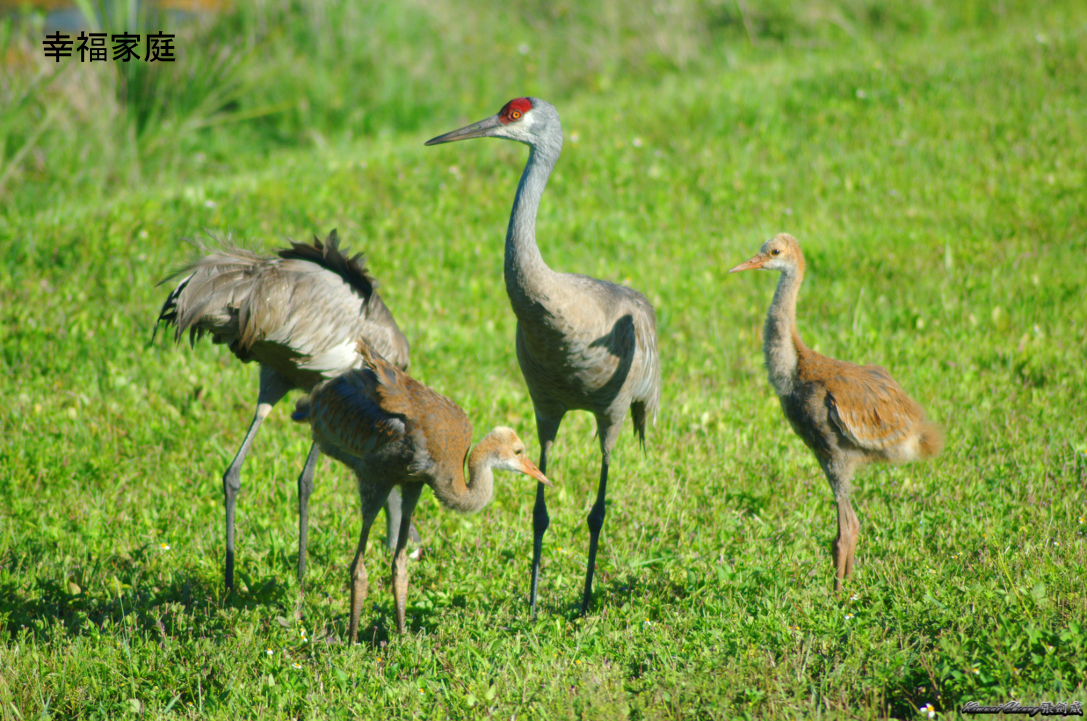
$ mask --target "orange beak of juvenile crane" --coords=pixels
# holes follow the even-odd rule
[[[763,264],[769,259],[760,252],[748,260],[730,269],[727,273],[735,273],[737,272],[762,268]]]
[[[530,460],[525,458],[521,460],[522,469],[525,474],[537,480],[541,483],[549,487],[553,487],[553,485],[536,465]]]

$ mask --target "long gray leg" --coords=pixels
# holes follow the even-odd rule
[[[402,501],[400,493],[394,488],[390,491],[384,507],[386,515],[386,545],[388,550],[392,551],[396,548],[402,519]],[[411,543],[420,544],[421,540],[413,521],[409,526],[409,539]]]
[[[544,484],[538,482],[536,500],[533,512],[533,526],[534,534],[530,592],[530,606],[532,619],[536,618],[539,571],[542,553],[542,539],[550,524],[546,505]],[[538,466],[543,474],[546,475],[548,456],[562,419],[562,413],[555,419],[541,417],[537,412],[536,416],[539,442],[542,447]]]
[[[592,596],[592,586],[599,539],[606,515],[606,489],[611,453],[617,440],[624,419],[620,418],[617,423],[612,424],[609,418],[598,416],[597,421],[602,454],[601,472],[597,498],[587,518],[587,523],[590,533],[590,543],[582,605],[582,615],[586,614],[591,604]]]
[[[305,575],[308,539],[308,502],[313,489],[313,478],[319,455],[318,444],[314,442],[311,447],[301,474],[298,480],[299,502],[299,540],[297,576],[300,589]]]
[[[592,596],[592,586],[600,532],[603,526],[606,513],[605,502],[610,453],[605,453],[603,458],[597,498],[587,518],[587,522],[590,532],[590,543],[582,606],[582,615],[586,614],[591,604]]]
[[[392,567],[392,582],[397,628],[398,634],[403,634],[405,630],[406,600],[408,581],[407,569],[406,548],[411,516],[419,498],[424,484],[420,483],[412,483],[401,486],[403,490],[402,517],[398,543],[393,556]]]
[[[240,488],[240,468],[248,452],[259,427],[276,403],[293,387],[287,380],[270,368],[262,365],[260,375],[260,384],[257,409],[245,438],[235,457],[223,477],[226,518],[226,541],[225,586],[227,590],[233,589],[233,581],[235,550],[235,514],[236,498]]]

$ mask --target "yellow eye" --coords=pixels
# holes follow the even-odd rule
[[[511,111],[510,116],[513,120],[518,120],[522,115],[521,111],[515,109]]]

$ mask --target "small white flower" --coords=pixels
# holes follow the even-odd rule
[[[846,621],[850,620],[854,618],[854,614],[852,613],[848,613],[844,616]]]
[[[171,546],[169,544],[165,543],[160,543],[160,549],[164,551],[168,551],[171,550]]]
[[[853,594],[850,598],[851,601],[855,601],[859,600],[859,595],[857,594]]]
[[[921,714],[926,715],[930,718],[934,718],[936,715],[936,711],[932,704],[930,703],[918,708],[918,712]]]
[[[270,648],[267,648],[266,650],[266,654],[270,656],[273,655],[274,655],[274,651]]]
[[[639,137],[635,137],[632,141],[632,145],[636,148],[641,148],[642,146],[642,141]]]
[[[292,663],[292,667],[296,669],[300,669],[303,667],[299,664],[297,663]]]
[[[215,201],[209,199],[204,202],[205,207],[210,208],[214,208],[216,205]]]

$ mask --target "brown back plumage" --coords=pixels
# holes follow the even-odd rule
[[[925,417],[921,407],[903,391],[894,379],[880,366],[860,366],[830,359],[813,352],[802,354],[798,376],[802,382],[819,382],[826,390],[830,419],[837,429],[857,447],[872,451],[883,451],[904,440]]]
[[[390,363],[365,342],[360,341],[357,347],[364,364],[375,374],[374,397],[383,412],[403,419],[406,431],[427,454],[435,467],[428,471],[458,480],[464,485],[464,462],[472,441],[472,426],[464,411],[454,402],[424,385]]]

